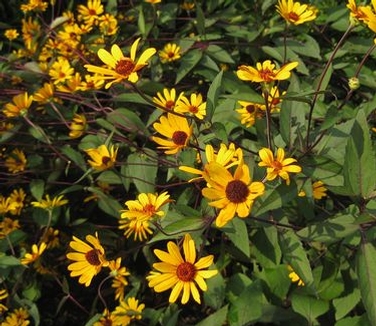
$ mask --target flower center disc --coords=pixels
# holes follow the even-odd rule
[[[240,203],[245,202],[247,197],[249,194],[249,190],[246,184],[243,182],[239,180],[234,180],[229,182],[227,186],[225,191],[226,193],[226,197],[233,203]]]
[[[176,131],[173,133],[172,140],[176,145],[185,145],[186,141],[186,140],[188,136],[184,131]]]
[[[93,249],[89,251],[85,254],[85,257],[89,264],[96,266],[102,265],[101,264],[101,262],[99,258],[99,251],[97,249]]]
[[[282,170],[282,166],[283,167],[281,163],[279,161],[275,161],[272,163],[272,167],[276,170],[278,171]]]
[[[115,68],[115,71],[119,74],[124,76],[127,77],[132,73],[135,66],[134,62],[129,58],[122,58],[117,64]]]
[[[196,274],[196,269],[194,265],[188,262],[183,262],[185,263],[181,263],[177,268],[176,272],[177,276],[181,281],[188,282],[193,280]]]
[[[249,114],[253,114],[256,110],[256,109],[255,105],[251,104],[252,105],[248,105],[247,104],[246,109]]]
[[[102,159],[102,163],[106,166],[111,162],[111,158],[107,156],[103,156]]]
[[[292,21],[297,21],[299,19],[299,15],[294,12],[290,12],[288,16],[289,20]]]

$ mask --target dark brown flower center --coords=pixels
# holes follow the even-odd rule
[[[103,156],[102,159],[102,163],[107,166],[111,161],[111,158],[107,156]]]
[[[188,262],[183,262],[185,263],[181,263],[177,268],[176,272],[177,276],[180,280],[184,282],[188,282],[193,280],[196,274],[196,269],[194,265]]]
[[[226,187],[225,193],[228,200],[232,202],[233,203],[240,203],[245,202],[247,197],[249,194],[249,190],[247,186],[243,181],[239,180],[231,180]]]
[[[151,204],[147,204],[146,206],[145,204],[143,211],[150,217],[154,215],[156,211],[155,206]]]
[[[191,105],[189,108],[189,110],[190,112],[195,114],[196,113],[198,112],[198,107],[196,106]]]
[[[169,101],[166,101],[165,106],[166,108],[170,110],[170,109],[174,108],[175,104],[175,102],[171,100],[167,100]]]
[[[88,263],[92,265],[97,266],[101,265],[101,262],[99,258],[99,250],[95,249],[93,249],[89,251],[85,254],[85,257]]]
[[[248,113],[253,114],[257,109],[255,105],[254,104],[250,104],[246,106],[246,109]]]
[[[167,55],[169,58],[173,58],[175,55],[175,53],[171,51],[167,53]]]
[[[298,21],[299,19],[299,15],[294,12],[290,12],[288,15],[289,20],[292,21]]]
[[[129,58],[122,58],[117,64],[115,68],[115,71],[119,74],[124,76],[127,77],[132,73],[135,67],[135,63]]]
[[[188,137],[187,133],[186,133],[183,131],[176,131],[173,133],[172,140],[176,145],[180,145],[181,146],[185,145],[186,141]]]

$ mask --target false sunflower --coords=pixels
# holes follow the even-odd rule
[[[189,124],[187,119],[176,115],[171,113],[167,113],[167,116],[160,116],[159,122],[155,122],[153,125],[157,132],[167,138],[156,137],[158,136],[152,136],[151,139],[159,145],[161,145],[157,148],[165,150],[165,154],[175,154],[187,146],[192,135],[193,130],[193,126]]]
[[[301,167],[294,164],[297,160],[293,158],[285,158],[285,152],[282,148],[278,148],[276,157],[274,156],[272,151],[268,148],[263,148],[259,151],[259,155],[261,160],[258,164],[259,166],[267,168],[267,172],[266,179],[270,181],[275,179],[278,176],[285,180],[287,185],[290,185],[290,180],[289,173],[297,173],[301,172]]]
[[[174,111],[176,104],[180,99],[183,95],[183,93],[179,93],[177,96],[176,92],[175,87],[170,90],[166,88],[163,89],[163,95],[161,92],[157,92],[157,96],[153,97],[153,102],[157,104],[159,108],[160,107],[164,108],[169,111]]]
[[[206,102],[203,101],[203,96],[199,93],[194,93],[190,95],[190,99],[184,96],[183,95],[177,103],[175,109],[176,112],[181,113],[187,113],[196,117],[201,120],[206,116]]]
[[[299,25],[307,22],[316,19],[317,15],[317,10],[314,6],[310,6],[306,4],[301,4],[292,0],[279,0],[277,6],[276,4],[277,12],[289,23],[295,25]]]
[[[208,187],[202,189],[203,196],[212,201],[208,204],[221,210],[216,219],[216,223],[217,227],[223,227],[236,215],[241,218],[247,217],[250,213],[254,200],[263,194],[265,187],[262,182],[252,182],[249,172],[249,168],[243,162],[237,166],[234,175],[233,175],[223,166],[215,162],[212,162],[206,165],[204,177],[208,184]]]
[[[10,103],[5,104],[3,111],[4,115],[9,118],[12,118],[26,115],[30,106],[31,106],[33,100],[33,96],[29,96],[27,92],[25,92],[15,96],[12,98],[12,102]]]
[[[219,272],[216,270],[207,270],[213,263],[214,255],[209,255],[201,258],[196,261],[196,253],[195,242],[188,233],[184,238],[183,245],[184,259],[182,256],[178,246],[170,240],[167,245],[167,252],[157,249],[154,250],[154,254],[162,261],[153,264],[153,268],[157,271],[152,271],[147,278],[149,287],[153,288],[157,292],[163,292],[172,288],[169,298],[170,303],[176,302],[182,291],[181,304],[185,304],[190,300],[190,294],[197,303],[201,303],[200,296],[197,286],[203,291],[207,291],[207,285],[205,280],[214,276]]]
[[[239,79],[252,82],[261,83],[271,83],[278,80],[285,80],[291,77],[291,70],[298,66],[298,62],[291,62],[286,64],[279,68],[276,68],[276,65],[269,60],[267,60],[262,63],[258,62],[256,65],[256,68],[249,66],[243,65],[239,66],[237,72],[236,72]]]
[[[67,258],[74,261],[68,266],[68,270],[71,271],[70,277],[79,277],[79,283],[89,287],[93,277],[99,273],[103,267],[107,267],[109,264],[105,257],[105,251],[100,242],[97,233],[95,233],[95,237],[91,235],[87,235],[86,238],[87,243],[74,236],[72,240],[69,245],[75,252],[66,253]]]
[[[147,61],[156,53],[156,48],[148,48],[142,53],[138,59],[136,59],[136,51],[141,38],[137,38],[131,46],[130,53],[130,57],[124,56],[123,52],[117,44],[112,45],[111,52],[101,48],[98,52],[99,57],[108,67],[106,68],[88,64],[84,67],[90,72],[99,74],[102,79],[111,81],[106,83],[105,88],[107,89],[114,83],[118,83],[124,80],[127,80],[133,83],[137,82],[139,78],[138,72],[143,68],[148,65]]]
[[[175,61],[180,59],[181,57],[181,47],[174,43],[169,43],[164,46],[164,48],[159,53],[160,58],[162,63],[165,63]]]
[[[114,166],[116,159],[118,148],[116,148],[112,145],[109,149],[106,145],[101,145],[97,148],[93,148],[85,150],[85,152],[89,155],[91,159],[88,162],[92,168],[93,168],[98,171],[102,171],[110,168]]]

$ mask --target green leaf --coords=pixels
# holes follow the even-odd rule
[[[30,185],[29,185],[31,193],[36,200],[39,201],[41,200],[44,194],[45,187],[45,183],[44,180],[40,179],[34,179],[30,181]]]
[[[84,170],[85,170],[86,166],[86,163],[82,154],[74,149],[69,145],[66,145],[61,148],[61,152],[65,155],[79,167]]]
[[[228,304],[220,309],[197,324],[195,325],[198,326],[214,326],[223,325],[226,321],[227,318]]]
[[[226,234],[231,241],[235,246],[237,248],[247,257],[250,257],[250,246],[248,232],[247,227],[245,221],[239,218],[234,218],[227,224],[225,229],[224,230]]]
[[[208,120],[211,120],[211,118],[214,113],[215,109],[217,105],[219,94],[221,89],[221,85],[223,73],[222,69],[217,75],[211,84],[208,91],[207,96],[207,102],[206,107]]]
[[[232,64],[235,62],[234,61],[231,55],[225,50],[217,45],[211,44],[213,45],[209,45],[205,50],[205,54],[206,53],[213,58],[219,63],[227,63]]]
[[[329,310],[329,302],[305,295],[301,295],[294,292],[291,297],[291,302],[293,310],[306,318],[310,325],[317,324],[316,318],[325,313]]]
[[[341,240],[346,237],[357,232],[359,228],[355,221],[354,215],[346,214],[344,215],[339,215],[335,217],[313,225],[310,225],[298,231],[297,235],[304,239],[308,241],[317,241],[327,243],[332,243]]]
[[[369,127],[363,110],[359,110],[355,122],[351,131],[350,137],[347,143],[345,157],[343,172],[344,174],[345,186],[349,187],[352,191],[352,195],[368,198],[369,196],[376,187],[376,157],[371,142],[369,132]]]
[[[230,326],[241,326],[248,325],[257,321],[262,315],[262,309],[264,302],[263,296],[262,289],[260,282],[255,282],[245,288],[241,293],[231,304],[229,308],[228,317],[228,321]]]
[[[176,76],[175,84],[178,84],[194,67],[198,64],[201,59],[203,54],[201,50],[197,49],[192,49],[194,50],[191,50],[182,57],[180,61],[180,66],[178,69]]]
[[[368,320],[367,316],[365,314],[361,316],[349,317],[345,318],[339,321],[334,325],[336,326],[369,326],[371,325]]]
[[[280,185],[273,189],[268,189],[257,201],[254,206],[252,210],[252,215],[256,217],[275,209],[282,207],[284,204],[288,203],[292,200],[297,197],[297,188],[293,182],[288,186],[284,183],[280,184]]]
[[[356,269],[361,296],[362,300],[369,320],[372,325],[376,325],[376,277],[375,279],[376,271],[376,249],[372,243],[362,243],[356,255]]]
[[[281,250],[279,246],[278,239],[278,232],[275,226],[267,226],[257,230],[256,234],[251,238],[253,244],[252,249],[252,253],[256,258],[258,263],[264,268],[271,268],[276,266],[280,264],[281,259],[282,255]]]
[[[22,265],[20,261],[20,260],[13,256],[8,256],[2,253],[1,255],[0,253],[0,268],[4,268],[16,266],[20,266]]]
[[[98,207],[103,211],[113,217],[118,218],[120,217],[120,210],[123,209],[119,202],[110,196],[102,192],[99,188],[89,187],[86,189],[98,196]]]
[[[335,318],[337,321],[341,319],[351,312],[359,302],[361,298],[359,289],[355,288],[354,287],[353,291],[345,296],[336,298],[333,301],[333,305],[335,309]]]
[[[107,115],[107,120],[115,127],[119,129],[123,132],[141,133],[146,137],[150,134],[148,130],[138,115],[134,112],[125,108],[120,108],[113,111]]]
[[[307,254],[300,240],[294,232],[290,230],[285,230],[279,233],[279,241],[284,260],[288,263],[303,281],[307,287],[313,284],[313,276],[309,261],[307,257]]]
[[[156,160],[151,160],[146,154],[142,153],[133,153],[128,156],[127,163],[127,175],[132,177],[132,180],[137,189],[141,193],[155,193],[155,182],[157,174],[158,168]],[[157,157],[154,152],[150,151],[149,154],[154,157]]]
[[[198,3],[196,3],[196,20],[195,22],[198,34],[200,35],[204,35],[205,33],[205,16],[200,4]]]

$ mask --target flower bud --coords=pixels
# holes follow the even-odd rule
[[[359,88],[360,87],[360,83],[358,78],[356,77],[351,77],[350,79],[349,77],[348,84],[349,88],[354,91],[355,90]]]

